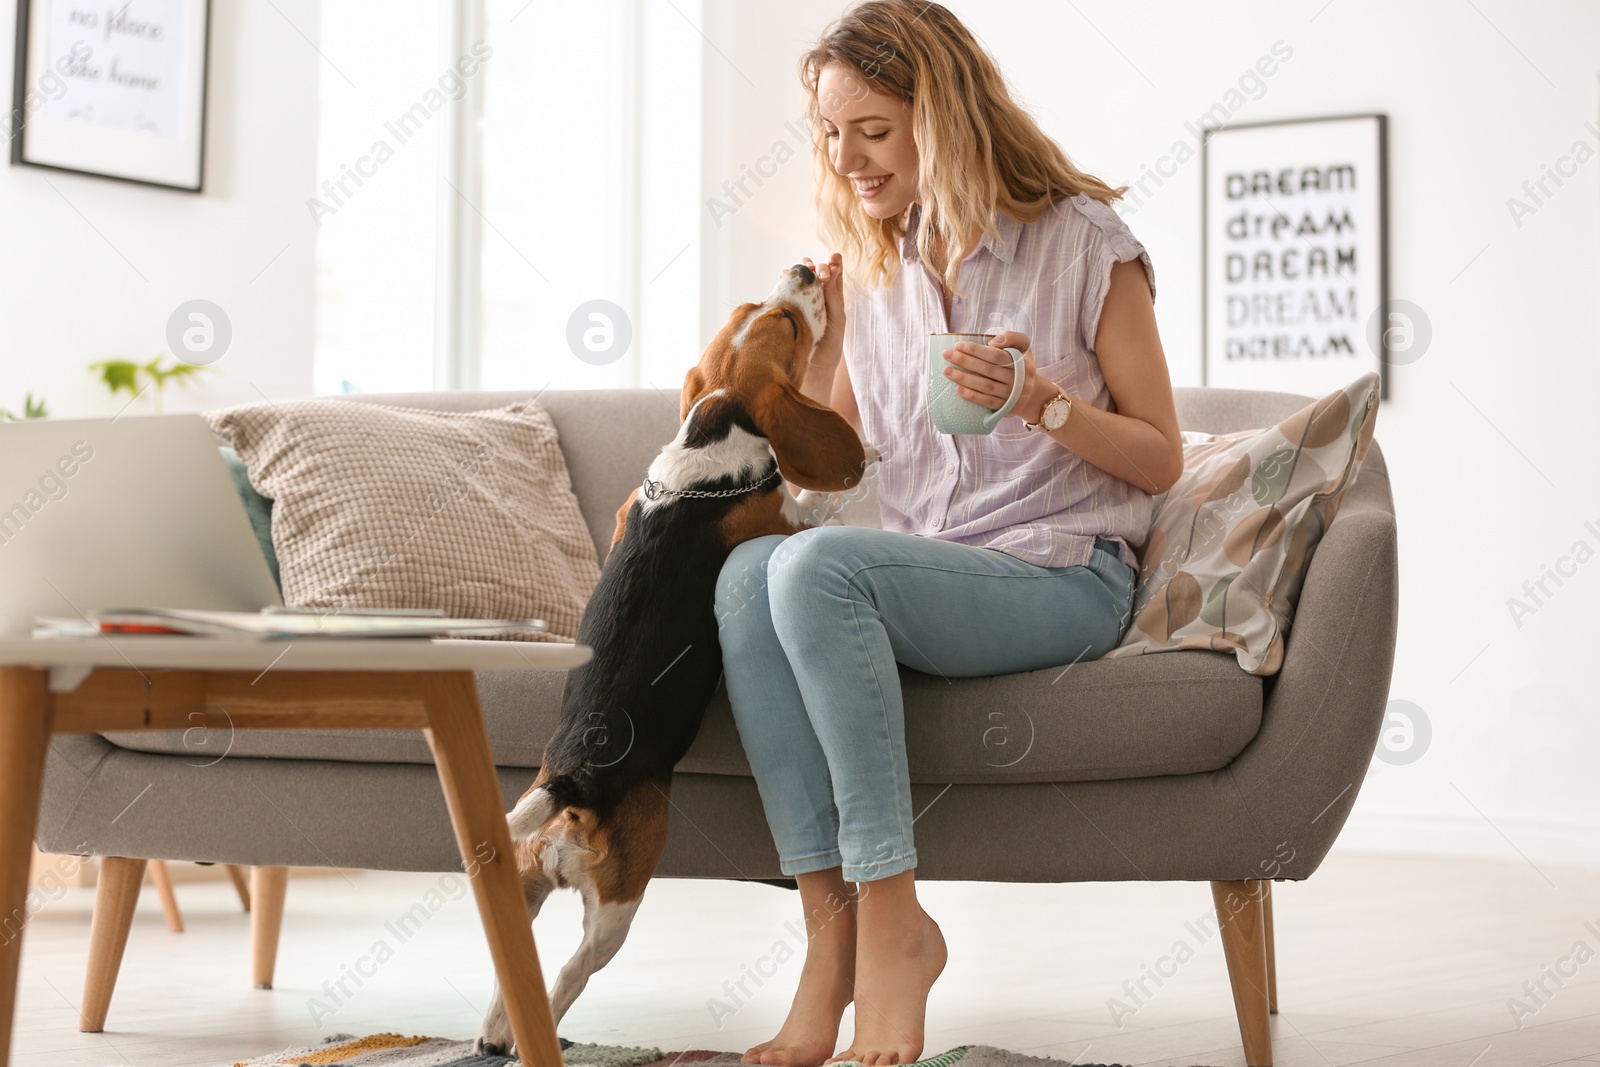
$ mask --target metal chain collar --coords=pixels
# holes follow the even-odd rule
[[[776,468],[754,484],[736,488],[712,491],[708,490],[689,490],[668,488],[661,482],[645,478],[642,487],[644,495],[651,500],[655,500],[664,495],[673,495],[686,498],[718,498],[742,495],[757,491],[774,479],[781,476],[781,472]]]

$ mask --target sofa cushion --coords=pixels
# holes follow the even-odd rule
[[[298,606],[334,609],[379,608],[437,609],[456,617],[547,620],[547,631],[528,635],[536,640],[571,641],[600,569],[551,418],[536,401],[527,400],[497,409],[449,413],[318,400],[241,406],[207,414],[213,429],[231,441],[258,492],[273,500],[271,524],[285,602]]]
[[[598,555],[603,561],[615,532],[617,508],[639,484],[662,446],[673,439],[679,427],[679,390],[654,387],[617,389],[556,389],[509,392],[442,392],[403,394],[355,394],[332,398],[340,402],[388,407],[409,407],[443,411],[468,411],[513,404],[536,398],[554,423],[571,478],[572,486]]]
[[[245,464],[231,447],[221,446],[220,451],[243,504],[253,532],[280,593],[282,589],[279,561],[272,541],[271,528],[272,501],[259,493],[251,483]]]
[[[918,783],[1067,782],[1203,772],[1226,766],[1259,731],[1263,699],[1261,679],[1241,671],[1231,658],[1212,652],[1192,651],[1113,662],[1102,660],[990,678],[942,679],[901,667],[911,778]],[[120,748],[178,755],[199,766],[223,756],[428,764],[432,759],[419,731],[227,731],[221,718],[210,730],[106,734]],[[565,673],[552,671],[480,673],[478,684],[496,762],[505,767],[537,768],[544,743],[557,721]],[[719,686],[697,740],[677,769],[684,772],[750,776],[724,690]]]
[[[1283,664],[1286,637],[1310,561],[1371,446],[1379,400],[1379,375],[1369,372],[1264,429],[1239,431],[1184,445],[1184,472],[1171,489],[1155,498],[1151,530],[1139,551],[1141,566],[1133,604],[1134,617],[1120,645],[1106,654],[1107,659],[1184,649],[1206,649],[1234,653],[1242,669],[1260,676],[1275,674]]]

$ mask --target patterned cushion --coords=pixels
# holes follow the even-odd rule
[[[1184,446],[1184,474],[1168,492],[1155,498],[1152,528],[1140,552],[1141,566],[1133,604],[1134,617],[1121,644],[1103,658],[1185,649],[1232,651],[1245,672],[1265,676],[1281,669],[1285,639],[1312,554],[1365,457],[1373,437],[1379,394],[1378,375],[1370,372],[1270,428],[1220,435]]]
[[[258,492],[273,500],[272,531],[286,604],[313,607],[442,609],[450,617],[544,618],[549,628],[535,640],[571,641],[600,571],[594,545],[577,503],[553,423],[544,409],[530,400],[487,411],[449,413],[379,406],[341,400],[305,400],[231,408],[207,414],[214,430],[231,441]]]

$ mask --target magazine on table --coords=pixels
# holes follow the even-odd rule
[[[141,635],[244,637],[270,641],[307,638],[407,638],[492,637],[546,630],[545,620],[499,620],[446,618],[441,612],[380,609],[319,609],[278,607],[256,612],[174,609],[124,609],[93,611],[80,618],[38,617],[33,634],[34,638]]]

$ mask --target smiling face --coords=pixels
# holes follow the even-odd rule
[[[905,100],[874,90],[859,71],[837,62],[824,66],[817,78],[817,100],[827,139],[830,162],[836,172],[851,181],[863,212],[876,219],[899,217],[919,196],[919,156],[912,130],[912,108]]]

